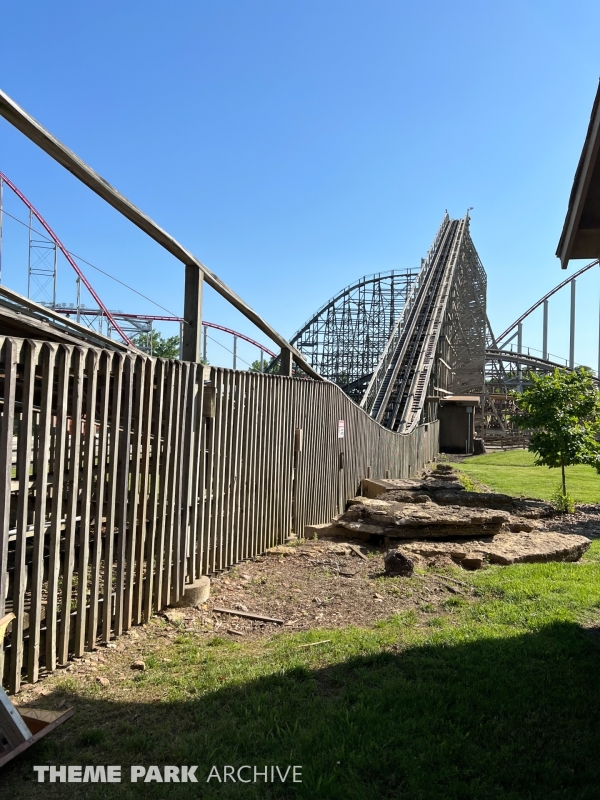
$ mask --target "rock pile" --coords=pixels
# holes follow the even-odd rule
[[[373,535],[382,535],[387,538],[411,539],[416,538],[438,539],[450,537],[474,537],[492,535],[499,532],[503,524],[510,521],[510,514],[480,509],[475,510],[457,505],[441,506],[429,500],[417,504],[392,500],[361,498],[351,500],[347,511],[337,519],[337,525],[351,531],[360,538],[369,538]]]
[[[320,532],[340,536],[351,536],[376,543],[398,546],[402,541],[402,550],[390,553],[389,574],[410,574],[413,559],[444,556],[468,569],[478,569],[486,563],[501,564],[553,561],[577,561],[591,544],[586,537],[547,531],[540,521],[551,517],[554,512],[551,505],[542,501],[494,493],[465,491],[452,466],[440,464],[421,478],[412,480],[363,481],[363,496],[350,501],[348,510]]]

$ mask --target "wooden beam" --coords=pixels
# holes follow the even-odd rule
[[[191,362],[200,363],[202,356],[201,342],[202,324],[202,305],[203,283],[203,272],[194,264],[185,266],[184,315],[182,350],[182,360]]]
[[[16,128],[119,212],[128,219],[179,260],[187,266],[193,265],[202,272],[206,283],[228,301],[268,337],[280,347],[291,349],[295,360],[305,373],[317,380],[325,380],[305,360],[302,354],[261,317],[198,259],[93,170],[4,93],[0,89],[0,114]]]
[[[280,373],[282,376],[291,377],[292,375],[292,353],[289,347],[282,347],[281,351],[280,366]]]

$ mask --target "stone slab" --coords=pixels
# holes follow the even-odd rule
[[[450,542],[414,541],[403,543],[403,551],[424,557],[447,556],[457,563],[471,569],[480,567],[485,563],[504,565],[523,563],[532,563],[578,561],[590,546],[590,540],[583,536],[544,531],[533,531],[517,533],[505,532],[489,538],[458,543]]]

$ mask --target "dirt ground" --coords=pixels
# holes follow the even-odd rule
[[[556,514],[551,518],[544,521],[544,527],[548,530],[553,530],[561,533],[582,535],[592,539],[600,537],[600,505],[596,504],[578,504],[575,514]]]
[[[165,656],[170,641],[185,631],[207,641],[217,635],[236,641],[259,642],[278,632],[350,626],[368,626],[393,614],[412,611],[423,624],[434,614],[445,614],[444,602],[457,595],[466,600],[473,597],[468,572],[448,574],[446,567],[457,566],[444,555],[421,560],[418,565],[429,569],[410,578],[385,576],[384,557],[390,547],[367,545],[359,540],[325,539],[303,540],[274,548],[263,556],[243,563],[212,578],[210,600],[199,608],[166,609],[146,624],[130,630],[119,639],[69,663],[35,685],[25,684],[15,701],[19,704],[29,704],[52,693],[53,682],[68,675],[83,684],[108,680],[113,688],[130,676],[133,663],[154,654]],[[576,514],[558,515],[543,521],[548,530],[580,534],[593,538],[600,535],[600,506],[579,506]],[[280,621],[270,622],[219,612],[214,608],[225,608],[235,612],[257,613]]]
[[[259,642],[278,632],[351,626],[368,626],[395,613],[413,611],[423,623],[435,612],[444,613],[442,602],[455,595],[472,596],[469,584],[443,574],[444,560],[430,561],[428,574],[406,578],[385,576],[383,560],[388,548],[367,546],[360,542],[322,539],[305,541],[275,548],[264,556],[241,564],[212,578],[210,600],[199,608],[167,609],[157,615],[147,624],[132,629],[116,640],[70,662],[36,684],[25,684],[14,702],[19,705],[29,705],[52,694],[55,681],[68,676],[82,684],[106,681],[118,693],[119,683],[131,677],[132,664],[153,655],[167,659],[169,642],[182,633],[190,633],[205,641],[220,636],[234,641]],[[282,622],[267,622],[215,611],[215,607],[250,613],[254,612]]]

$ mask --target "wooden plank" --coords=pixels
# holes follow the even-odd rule
[[[28,670],[28,682],[37,682],[39,673],[40,634],[44,569],[44,544],[46,528],[46,513],[50,448],[50,439],[54,369],[56,346],[47,344],[42,347],[42,383],[40,395],[41,410],[40,415],[39,445],[35,473],[35,488],[34,531],[32,559],[32,575],[29,618]]]
[[[278,544],[282,541],[281,510],[284,501],[281,482],[282,472],[281,438],[282,430],[282,396],[284,385],[287,381],[278,380],[273,382],[273,393],[271,461],[271,471],[272,501],[270,546]]]
[[[31,733],[25,722],[1,686],[0,687],[0,734],[6,739],[11,751],[15,749],[21,745],[30,741],[32,737]]]
[[[234,518],[234,540],[232,550],[232,563],[241,561],[243,516],[242,505],[242,496],[245,477],[245,470],[246,466],[245,459],[246,408],[248,372],[240,372],[238,376],[237,395],[237,410],[235,428],[237,454],[236,455],[236,465],[233,502],[235,511]]]
[[[223,533],[222,560],[223,568],[229,567],[233,562],[234,535],[233,530],[235,522],[234,489],[235,485],[237,464],[236,463],[238,453],[236,438],[236,422],[237,416],[239,371],[231,371],[229,375],[229,393],[227,415],[227,438],[225,444],[227,458],[224,467],[223,516]]]
[[[133,420],[133,384],[135,364],[134,359],[130,356],[125,356],[123,364],[123,369],[120,430],[116,500],[117,553],[115,582],[114,586],[115,600],[114,635],[118,636],[122,634],[125,623],[125,581],[128,540],[130,533],[128,529],[128,515],[129,491],[131,476],[131,439]]]
[[[181,493],[181,526],[180,565],[178,577],[178,596],[183,595],[185,583],[192,583],[195,579],[195,540],[192,544],[192,530],[194,526],[193,518],[197,507],[197,502],[192,503],[192,495],[197,475],[196,449],[198,434],[198,424],[197,405],[201,395],[198,391],[197,378],[198,371],[202,372],[203,367],[195,364],[189,364],[188,370],[186,394],[187,398],[183,459],[181,469],[182,482]]]
[[[172,424],[173,414],[175,370],[173,362],[164,362],[165,395],[163,405],[163,413],[161,426],[162,434],[161,460],[159,480],[159,500],[157,512],[158,518],[157,532],[155,543],[155,568],[153,598],[155,611],[161,610],[163,603],[163,584],[165,564],[165,538],[168,498],[168,485],[171,460]]]
[[[228,497],[228,468],[231,457],[230,442],[230,429],[233,398],[232,393],[232,372],[228,370],[222,370],[222,376],[223,394],[222,399],[219,456],[217,476],[217,509],[216,516],[217,520],[216,533],[216,569],[220,571],[227,567],[225,535],[225,530],[224,526],[226,506]]]
[[[218,540],[219,514],[221,507],[220,493],[221,489],[221,469],[224,403],[223,370],[217,368],[213,373],[213,379],[215,383],[216,395],[215,399],[214,438],[211,456],[211,463],[212,481],[210,487],[209,541],[210,553],[208,564],[208,570],[213,573],[218,567],[217,553],[218,549]]]
[[[132,364],[133,368],[132,424],[129,494],[128,499],[126,556],[123,619],[123,629],[128,630],[134,623],[134,591],[136,580],[136,563],[138,524],[138,515],[140,500],[140,482],[142,455],[142,437],[144,428],[145,392],[145,374],[147,359],[139,356]],[[141,583],[142,575],[141,570],[137,576]],[[140,571],[142,565],[138,562],[137,566]]]
[[[264,548],[267,549],[275,544],[275,522],[274,505],[275,501],[274,468],[274,457],[276,444],[275,439],[276,421],[276,406],[277,388],[281,381],[277,380],[269,380],[268,389],[268,401],[266,419],[266,433],[267,439],[266,448],[266,522]]]
[[[306,361],[301,353],[291,345],[273,328],[201,262],[109,184],[16,104],[4,93],[0,90],[0,114],[53,158],[71,172],[80,180],[184,264],[193,265],[201,272],[206,282],[280,347],[286,348],[292,352],[295,360],[308,375],[319,381],[324,380]]]
[[[206,507],[205,494],[206,468],[207,424],[204,407],[204,388],[205,372],[209,377],[210,371],[206,366],[197,370],[197,425],[194,486],[192,496],[194,507],[192,537],[193,544],[192,551],[194,562],[193,580],[202,574],[204,547],[204,516]]]
[[[285,620],[277,618],[273,618],[253,612],[247,612],[221,607],[213,607],[213,612],[226,614],[236,616],[273,623],[284,624]]]
[[[171,453],[167,484],[167,510],[164,551],[164,571],[162,589],[162,605],[166,606],[173,602],[172,593],[172,583],[174,552],[176,540],[176,531],[178,521],[177,502],[177,489],[179,481],[179,455],[181,412],[181,389],[183,370],[181,362],[173,362],[174,376],[173,413],[170,421],[171,433]]]
[[[152,423],[151,428],[151,450],[149,472],[149,495],[147,511],[148,531],[145,553],[146,571],[143,589],[143,617],[146,622],[151,618],[156,569],[156,542],[158,527],[158,508],[160,492],[161,449],[162,423],[165,381],[165,362],[157,358],[154,362],[155,380],[155,387],[153,391]]]
[[[201,524],[201,511],[204,507],[203,487],[204,483],[203,473],[204,463],[204,432],[205,428],[202,409],[204,381],[204,367],[200,366],[195,370],[194,381],[194,390],[195,394],[193,424],[194,428],[193,439],[194,445],[190,455],[191,459],[192,479],[190,489],[189,506],[190,510],[188,566],[190,582],[194,582],[200,574],[199,565],[200,561],[199,554],[201,544],[199,533],[202,529]]]
[[[206,451],[205,458],[206,468],[204,498],[204,517],[202,535],[203,542],[201,556],[201,573],[208,574],[212,569],[212,544],[213,510],[213,489],[215,469],[215,463],[217,436],[216,388],[217,376],[217,370],[213,368],[210,372],[210,381],[213,391],[214,403],[211,403],[211,416],[205,417],[206,423]]]
[[[87,382],[86,387],[85,424],[85,434],[82,450],[83,459],[82,470],[82,486],[80,524],[79,529],[79,557],[77,575],[77,614],[75,622],[75,640],[74,653],[76,657],[81,657],[84,653],[86,642],[86,625],[87,617],[89,552],[90,544],[91,500],[93,481],[93,473],[95,457],[95,423],[97,380],[98,352],[90,349],[87,354],[86,363]]]
[[[265,437],[265,415],[264,410],[266,385],[268,378],[264,375],[259,375],[257,399],[257,410],[255,419],[256,437],[255,479],[254,483],[255,487],[254,502],[256,510],[251,555],[254,556],[258,553],[264,552],[266,548],[264,543],[265,515],[265,484],[266,480],[264,455],[266,446]]]
[[[28,740],[22,742],[0,758],[0,768],[41,739],[53,731],[56,727],[64,722],[74,714],[74,709],[68,709],[63,712],[45,712],[48,713],[56,713],[58,716],[51,722],[39,730]],[[40,714],[40,710],[36,710],[36,714]]]
[[[31,464],[33,445],[32,428],[35,381],[35,373],[38,355],[38,344],[28,340],[24,348],[25,359],[25,368],[23,381],[21,413],[17,445],[17,474],[20,482],[17,506],[14,577],[13,608],[15,619],[12,624],[10,640],[11,645],[10,660],[9,686],[11,693],[20,691],[24,646],[23,641],[25,606],[25,597],[27,580],[26,557],[26,535],[29,513],[29,472]]]
[[[185,263],[184,311],[184,318],[182,344],[182,353],[181,357],[184,362],[191,362],[200,363],[202,356],[201,334],[202,330],[202,305],[203,283],[203,272],[197,264]]]
[[[52,503],[49,536],[49,559],[47,592],[45,649],[46,653],[46,669],[51,672],[55,670],[57,665],[58,621],[58,591],[60,571],[60,545],[62,529],[63,511],[66,501],[66,488],[64,478],[68,466],[67,462],[68,392],[72,347],[60,346],[56,352],[57,372],[56,405],[55,417],[56,421],[53,469]]]
[[[177,602],[183,591],[183,585],[185,573],[184,565],[185,559],[185,542],[181,539],[186,535],[183,526],[183,508],[184,486],[189,475],[189,460],[186,468],[185,461],[186,449],[189,457],[189,450],[186,446],[186,440],[188,427],[188,390],[190,363],[181,362],[179,367],[180,381],[178,394],[179,398],[175,471],[173,521],[173,537],[172,550],[173,554],[171,572],[170,603]]]
[[[17,370],[17,345],[13,339],[6,338],[3,343],[4,355],[4,400],[0,422],[0,617],[4,617],[6,606],[6,599],[8,592],[8,552],[10,521],[11,491],[12,463],[15,401]],[[1,677],[4,673],[4,651],[0,646],[0,684]]]
[[[239,560],[247,558],[250,518],[251,520],[250,508],[249,485],[253,478],[252,467],[252,437],[254,420],[252,414],[254,393],[255,377],[252,373],[245,373],[245,394],[243,428],[243,474],[240,483],[240,510],[241,522]]]
[[[292,533],[292,495],[294,460],[294,447],[295,437],[294,410],[292,402],[292,395],[298,379],[294,379],[285,383],[283,414],[284,426],[282,436],[283,460],[283,492],[284,502],[282,519],[283,531],[283,540],[287,539]]]
[[[102,547],[102,526],[104,514],[104,502],[106,487],[107,451],[108,441],[110,391],[110,383],[112,360],[112,354],[103,350],[100,355],[98,371],[99,406],[97,460],[96,464],[96,476],[94,503],[94,536],[92,541],[90,597],[89,602],[89,614],[87,628],[87,646],[90,651],[95,648],[98,631],[100,581],[101,573]]]
[[[59,664],[66,664],[68,660],[71,618],[72,589],[75,554],[75,544],[78,504],[80,469],[81,421],[82,415],[83,379],[85,351],[81,348],[74,348],[72,354],[72,365],[73,381],[71,393],[71,425],[68,452],[68,466],[67,501],[62,582],[61,615],[57,653]]]
[[[108,459],[109,463],[106,514],[103,581],[102,594],[103,599],[102,612],[102,640],[106,642],[110,641],[112,632],[113,608],[114,534],[117,516],[116,502],[118,479],[122,385],[123,379],[124,357],[119,354],[114,357],[113,362]]]
[[[150,561],[146,556],[146,547],[148,528],[149,489],[151,481],[151,468],[152,434],[155,368],[155,359],[146,359],[145,366],[143,394],[142,429],[140,464],[140,478],[138,524],[136,539],[136,553],[137,575],[134,592],[133,622],[140,625],[144,619],[143,603],[144,599],[144,587],[147,581],[151,586],[151,577],[152,571]]]

